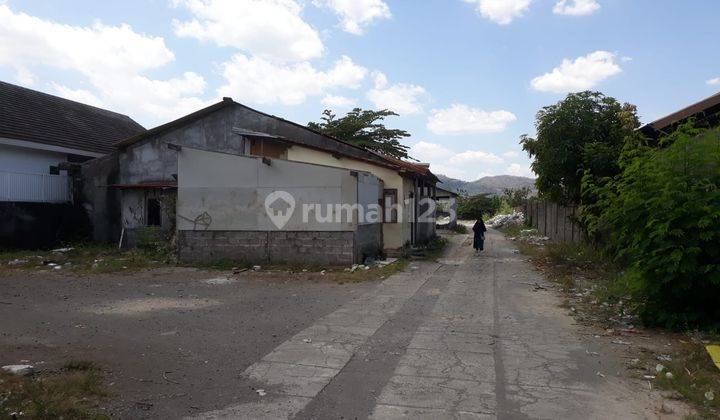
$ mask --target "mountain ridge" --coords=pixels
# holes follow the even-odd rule
[[[526,177],[507,175],[487,176],[474,181],[465,181],[448,177],[444,175],[437,175],[441,182],[438,187],[457,193],[463,191],[470,195],[485,194],[502,195],[505,188],[517,188],[530,187],[534,195],[536,192],[535,183],[535,179]]]

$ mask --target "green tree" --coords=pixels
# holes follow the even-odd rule
[[[583,177],[589,177],[594,182],[603,182],[619,173],[618,159],[626,137],[633,134],[634,130],[640,126],[634,105],[620,103],[615,99],[598,92],[585,91],[571,94],[556,104],[542,108],[536,115],[537,138],[532,138],[524,134],[520,139],[524,150],[533,157],[532,168],[538,176],[536,184],[541,195],[562,204],[581,203]],[[591,202],[593,197],[587,197]]]
[[[503,190],[503,199],[510,207],[515,208],[521,206],[526,202],[529,197],[531,193],[531,189],[528,187],[524,187],[520,188],[507,188]]]
[[[457,215],[459,219],[472,220],[478,219],[484,216],[489,217],[495,215],[499,210],[502,204],[500,197],[489,194],[479,194],[470,197],[464,196],[460,196],[458,199],[458,204]]]
[[[660,141],[659,147],[649,147],[642,144],[627,145],[621,158],[622,173],[611,183],[601,189],[598,202],[600,211],[599,222],[607,231],[606,249],[624,263],[630,265],[627,276],[643,304],[642,313],[644,322],[682,329],[700,327],[720,329],[720,306],[717,301],[720,294],[720,130],[700,131],[688,124]]]
[[[322,133],[388,156],[400,159],[408,159],[408,147],[400,143],[400,140],[411,135],[406,131],[386,128],[383,122],[388,116],[399,116],[390,110],[382,110],[378,111],[356,108],[339,118],[330,110],[326,110],[322,113],[321,122],[308,122],[308,127]]]

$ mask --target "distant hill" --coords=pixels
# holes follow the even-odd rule
[[[437,175],[442,183],[437,186],[455,192],[463,190],[469,195],[473,195],[487,193],[497,195],[501,195],[506,188],[515,188],[530,187],[535,194],[536,189],[534,184],[535,180],[531,178],[507,175],[491,176],[484,177],[472,182],[464,181],[447,177],[443,175]]]

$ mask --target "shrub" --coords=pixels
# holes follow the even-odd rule
[[[599,221],[609,235],[608,248],[616,257],[631,266],[626,275],[643,304],[641,314],[645,323],[678,328],[720,328],[720,211],[720,130],[707,131],[700,135],[691,130],[680,130],[663,141],[663,148],[645,150],[629,162],[601,202],[602,210]]]
[[[484,215],[487,216],[491,216],[497,213],[501,206],[501,200],[499,197],[488,194],[480,194],[469,197],[460,197],[458,200],[458,207],[457,214],[459,219],[475,220],[480,218]]]

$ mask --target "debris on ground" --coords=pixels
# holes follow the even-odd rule
[[[64,248],[59,248],[51,250],[51,252],[58,253],[63,253],[71,251],[75,249],[74,247],[66,247]]]
[[[256,392],[258,395],[262,397],[262,396],[266,396],[267,394],[265,390],[263,389],[257,389]]]
[[[387,258],[385,259],[376,261],[376,264],[381,267],[389,265],[398,261],[398,258]]]
[[[28,260],[20,259],[15,259],[10,261],[6,264],[13,266],[19,265],[23,265],[29,262]]]
[[[261,270],[261,266],[257,265],[256,265],[252,267],[253,271],[259,271]]]
[[[707,391],[704,395],[706,400],[709,401],[713,401],[714,399],[714,395],[713,391]]]
[[[519,226],[524,225],[525,221],[524,213],[519,212],[514,212],[510,214],[505,214],[497,215],[487,221],[487,225],[493,228],[503,228],[511,226]]]
[[[20,376],[28,376],[34,372],[34,366],[27,364],[18,364],[16,365],[10,365],[2,366],[2,369],[9,373],[14,374]]]

